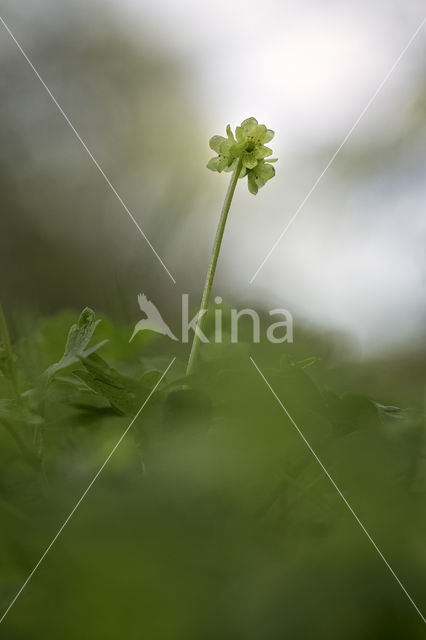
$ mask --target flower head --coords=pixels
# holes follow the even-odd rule
[[[235,138],[229,124],[226,129],[227,137],[215,135],[210,140],[210,148],[215,151],[218,155],[210,160],[207,165],[209,169],[220,172],[225,171],[233,171],[241,158],[241,166],[240,179],[248,175],[248,187],[251,193],[256,194],[265,183],[275,175],[275,169],[270,163],[277,160],[269,157],[273,151],[264,145],[274,137],[274,132],[258,122],[253,116],[245,120],[235,129]]]

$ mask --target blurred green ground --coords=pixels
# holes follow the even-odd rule
[[[424,506],[426,475],[424,414],[418,363],[411,368],[410,385],[394,383],[383,397],[380,376],[389,374],[389,362],[336,366],[325,352],[334,350],[330,338],[312,337],[294,345],[232,345],[206,351],[197,376],[183,390],[181,382],[150,402],[2,624],[2,638],[112,638],[273,640],[282,638],[413,639],[424,637],[423,623],[249,361],[251,353],[419,607],[425,604],[426,518]],[[44,474],[26,463],[7,431],[0,430],[1,606],[5,609],[131,419],[113,412],[103,397],[87,395],[85,406],[71,384],[57,380],[47,393],[43,437]],[[94,342],[107,338],[111,341],[98,352],[113,366],[134,378],[152,367],[163,371],[176,349],[170,340],[141,335],[129,346],[130,327],[118,327],[105,318],[96,331]],[[77,314],[66,313],[37,322],[31,334],[14,340],[21,390],[30,388],[44,368],[61,357],[67,331]],[[166,379],[169,384],[182,376],[185,363],[183,349]],[[304,370],[294,362],[322,351],[323,359]],[[378,410],[370,400],[402,407],[404,411]],[[1,377],[1,397],[11,397],[7,377]],[[18,418],[15,426],[25,434],[26,423]],[[368,377],[368,392],[361,388]]]

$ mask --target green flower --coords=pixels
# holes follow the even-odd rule
[[[261,160],[254,169],[248,172],[248,188],[251,193],[255,195],[257,194],[259,188],[263,187],[266,183],[269,180],[275,176],[275,168],[267,162],[271,162],[276,161],[273,159],[271,160]]]
[[[235,129],[235,138],[229,124],[226,129],[227,137],[215,135],[210,140],[210,148],[218,154],[208,162],[207,167],[211,170],[220,172],[225,171],[233,171],[241,158],[242,164],[240,179],[248,175],[248,187],[251,193],[256,194],[265,183],[275,175],[275,168],[268,164],[277,160],[268,157],[272,155],[272,150],[264,145],[274,137],[274,132],[258,122],[254,117],[245,120]]]

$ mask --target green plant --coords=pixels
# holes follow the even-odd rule
[[[91,309],[39,319],[28,333],[8,326],[0,307],[0,426],[0,544],[4,548],[0,589],[0,621],[9,637],[78,637],[83,623],[87,637],[139,637],[142,623],[146,637],[156,638],[227,638],[242,639],[296,637],[357,640],[371,630],[367,637],[423,637],[424,629],[393,584],[300,437],[248,361],[248,349],[253,351],[278,397],[301,428],[395,566],[404,566],[404,579],[417,598],[424,572],[423,545],[426,518],[423,506],[426,487],[426,435],[421,404],[423,388],[418,360],[414,357],[403,381],[398,372],[398,360],[360,365],[358,381],[351,364],[335,364],[336,343],[328,336],[308,332],[294,344],[240,343],[235,350],[212,343],[195,369],[198,344],[195,338],[188,367],[185,353],[178,353],[172,373],[163,381],[164,366],[158,354],[162,337],[144,343],[141,353],[129,340],[130,328],[96,316]],[[209,144],[218,154],[208,165],[211,170],[232,172],[203,293],[201,321],[206,314],[227,217],[238,180],[246,176],[253,194],[275,174],[266,144],[274,133],[250,118],[226,137],[214,136]],[[110,466],[91,497],[90,508],[81,509],[55,551],[55,561],[48,561],[26,587],[30,570],[68,511],[105,458]],[[382,397],[385,378],[391,405],[371,399]],[[48,593],[50,608],[39,606],[43,594]],[[60,589],[51,589],[64,574]],[[14,603],[25,585],[25,596]]]
[[[166,381],[151,397],[142,415],[110,461],[108,470],[60,543],[3,622],[5,636],[42,637],[48,633],[71,640],[78,634],[82,618],[91,628],[90,637],[137,636],[140,630],[139,608],[143,605],[143,623],[149,637],[249,638],[290,636],[340,638],[358,639],[369,628],[378,629],[376,637],[386,637],[387,610],[400,612],[393,622],[398,637],[421,638],[424,631],[342,505],[316,463],[241,351],[225,354],[213,343],[208,356],[199,361],[196,374],[186,378],[184,348]],[[157,357],[162,338],[140,351],[128,343],[130,329],[86,309],[79,315],[64,313],[39,320],[27,336],[11,326],[9,345],[21,402],[14,393],[8,359],[0,360],[0,455],[0,544],[4,548],[0,596],[0,614],[5,611],[53,534],[157,382],[164,365]],[[332,390],[353,388],[354,376],[348,365],[336,369],[319,339],[274,349],[268,343],[256,345],[255,357],[285,404],[395,564],[406,568],[403,576],[415,594],[420,592],[422,571],[421,554],[426,523],[423,506],[425,488],[424,427],[420,410],[399,410],[394,404],[410,406],[399,379],[388,384],[392,397],[392,407],[370,400],[381,395],[374,384],[392,371],[392,365],[366,365],[372,376],[368,396],[355,386],[355,394]],[[50,608],[39,607],[42,593],[49,593]],[[136,592],[135,613],[128,615],[126,608]],[[421,391],[422,383],[413,376],[407,383]],[[358,625],[347,634],[348,614]],[[310,615],[300,616],[300,595]],[[110,612],[123,608],[127,615],[115,618]],[[50,588],[66,572],[61,589]],[[306,357],[313,352],[323,355],[322,359]],[[318,637],[318,620],[325,628]],[[111,570],[101,574],[107,562]],[[247,619],[255,631],[248,632]]]
[[[264,145],[274,137],[274,132],[258,122],[254,117],[250,117],[236,127],[235,137],[229,124],[226,129],[227,137],[216,135],[210,139],[210,148],[218,154],[209,161],[207,166],[210,170],[220,172],[233,172],[222,208],[204,288],[194,336],[187,367],[187,375],[193,373],[196,363],[200,341],[199,335],[204,323],[204,318],[208,308],[212,286],[226,223],[232,201],[238,180],[247,176],[249,190],[254,196],[265,183],[275,176],[275,169],[270,163],[276,162],[276,158],[270,158],[272,150]]]

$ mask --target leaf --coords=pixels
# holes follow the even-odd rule
[[[46,369],[42,375],[43,380],[48,383],[53,377],[58,372],[77,362],[79,358],[83,358],[92,354],[105,344],[109,340],[104,340],[89,348],[88,346],[93,336],[95,330],[100,321],[95,319],[95,314],[93,310],[85,308],[82,312],[77,323],[70,328],[67,339],[64,353],[61,359]]]
[[[408,412],[399,407],[390,405],[384,405],[378,402],[372,401],[372,403],[376,408],[381,419],[385,419],[389,418],[392,419],[401,420],[405,418]]]
[[[320,361],[322,359],[318,357],[313,357],[307,358],[303,360],[296,362],[297,363],[295,364],[301,368],[307,368]]]
[[[145,373],[138,382],[122,374],[112,367],[104,360],[96,354],[92,354],[87,357],[80,359],[86,370],[77,370],[72,373],[85,383],[91,389],[105,398],[111,405],[116,410],[125,415],[134,416],[144,399],[152,390],[161,375],[159,372],[151,371]]]

